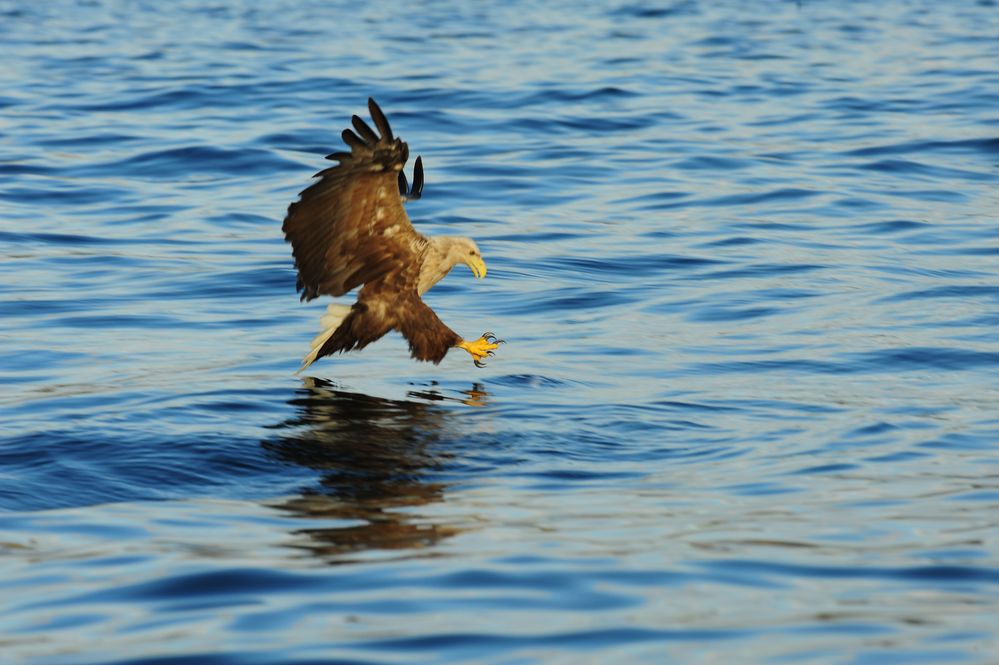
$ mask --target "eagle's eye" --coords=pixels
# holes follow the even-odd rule
[[[470,250],[469,255],[471,256],[475,256],[476,254],[477,253],[473,250]]]

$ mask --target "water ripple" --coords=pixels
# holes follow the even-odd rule
[[[763,13],[748,3],[427,4],[407,13],[360,3],[87,3],[60,1],[1,5],[0,260],[0,635],[6,659],[26,663],[745,662],[991,662],[997,611],[997,341],[997,15],[993,2],[770,3]],[[454,351],[439,365],[414,363],[399,334],[294,374],[327,302],[300,303],[281,219],[370,96],[379,100],[397,133],[426,164],[425,196],[406,207],[419,231],[476,237],[490,269],[483,281],[460,265],[425,298],[442,320],[464,338],[491,330],[508,341],[482,370]]]

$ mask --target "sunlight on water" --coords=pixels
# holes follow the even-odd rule
[[[992,663],[999,648],[999,509],[996,258],[999,254],[999,11],[993,2],[552,4],[499,6],[206,3],[0,3],[0,338],[0,650],[24,663],[586,662]],[[300,303],[280,220],[371,95],[428,169],[424,197],[407,208],[421,232],[474,236],[490,269],[483,282],[459,268],[425,297],[447,324],[466,337],[491,329],[508,342],[482,371],[456,352],[438,366],[409,361],[406,342],[393,334],[361,352],[323,360],[294,377],[327,302]]]

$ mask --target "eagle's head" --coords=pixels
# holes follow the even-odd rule
[[[455,255],[455,264],[459,263],[463,263],[469,267],[477,278],[481,279],[486,276],[487,269],[479,249],[475,241],[470,238],[464,237],[458,237],[452,246],[449,254]]]

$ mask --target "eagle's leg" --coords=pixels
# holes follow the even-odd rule
[[[483,358],[494,355],[493,351],[505,340],[498,340],[492,332],[486,332],[477,340],[470,342],[463,340],[459,342],[456,346],[470,353],[473,358],[474,364],[478,367],[484,367]]]

